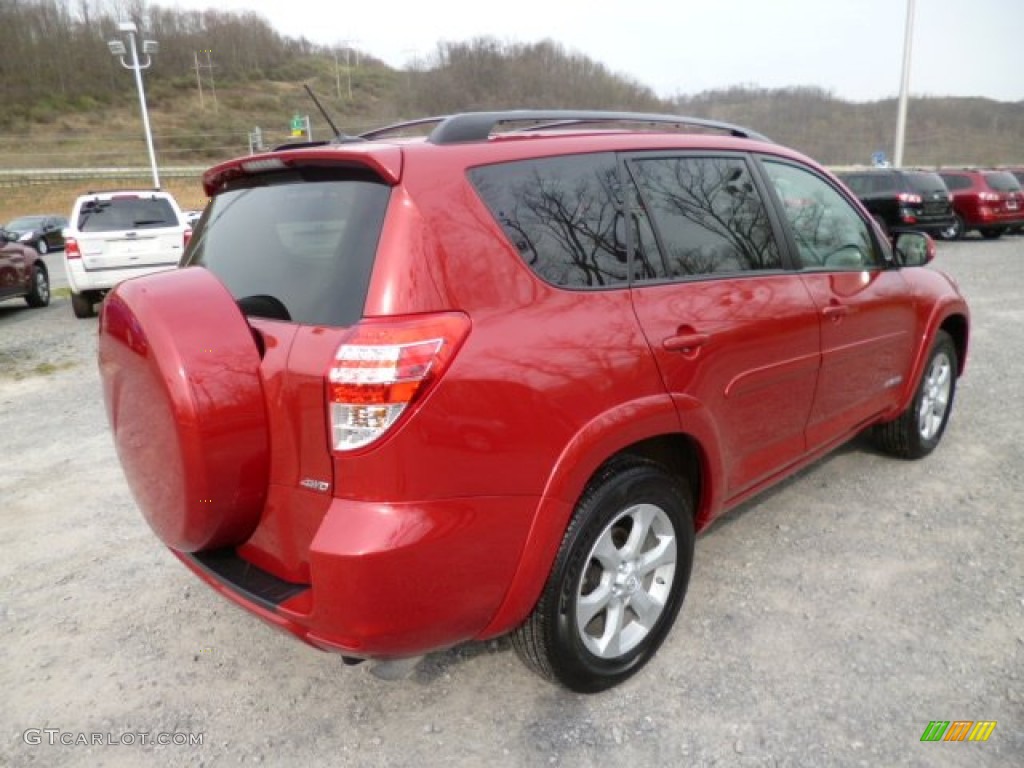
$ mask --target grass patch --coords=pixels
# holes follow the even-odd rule
[[[32,375],[45,376],[54,374],[60,371],[75,367],[76,363],[65,361],[56,363],[44,362],[38,364],[25,375]]]
[[[20,356],[12,353],[0,352],[0,379],[11,379],[17,381],[32,377],[43,377],[53,375],[61,371],[76,367],[77,363],[68,360],[55,362],[47,361],[35,363],[31,360],[31,353],[26,356]]]

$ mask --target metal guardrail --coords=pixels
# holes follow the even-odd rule
[[[125,167],[73,168],[42,168],[0,169],[0,186],[5,187],[20,185],[41,184],[65,181],[97,179],[151,178],[152,171],[149,166]],[[209,166],[167,166],[159,168],[161,177],[174,178],[199,178]]]

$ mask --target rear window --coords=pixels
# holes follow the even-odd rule
[[[943,193],[947,193],[947,188],[941,177],[934,173],[906,173],[905,176],[910,187],[913,191],[926,194],[938,192]]]
[[[860,196],[870,194],[873,190],[872,180],[870,176],[865,174],[839,174],[838,178],[844,182],[854,194]]]
[[[1016,178],[1010,172],[989,172],[984,174],[986,181],[991,188],[998,191],[1006,192],[1019,191],[1021,188]]]
[[[82,232],[100,232],[151,229],[177,227],[180,223],[172,205],[166,198],[132,198],[120,198],[87,200],[82,203],[78,216],[77,229]]]
[[[374,258],[391,189],[381,182],[363,179],[321,178],[297,171],[250,180],[251,185],[224,192],[214,197],[190,244],[183,264],[208,267],[227,287],[245,313],[306,324],[336,326],[348,326],[361,319]]]
[[[970,189],[972,185],[970,177],[958,174],[944,174],[939,174],[947,186],[948,190],[963,190]]]
[[[859,197],[866,197],[876,195],[894,195],[899,189],[900,183],[895,173],[891,171],[876,171],[878,172],[855,173],[841,173],[837,176]]]

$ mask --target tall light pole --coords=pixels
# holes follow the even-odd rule
[[[907,16],[905,34],[902,76],[898,110],[896,134],[894,152],[894,167],[901,167],[903,163],[903,157],[910,72],[912,39],[913,35],[914,0],[907,0]]]
[[[144,65],[139,63],[136,41],[137,28],[134,22],[122,20],[119,24],[119,31],[127,34],[128,42],[128,50],[122,40],[110,40],[107,44],[111,54],[120,59],[120,63],[124,68],[133,70],[138,93],[147,146],[150,160],[154,188],[159,188],[160,184],[142,78],[141,71],[150,67],[152,62],[151,55],[158,52],[159,46],[155,40],[143,40],[143,53],[146,58]],[[130,51],[130,65],[124,58]]]

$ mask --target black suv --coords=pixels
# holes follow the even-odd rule
[[[862,202],[875,219],[887,229],[911,229],[938,234],[948,229],[955,222],[950,193],[942,178],[934,172],[887,168],[878,168],[843,172],[836,174]]]

